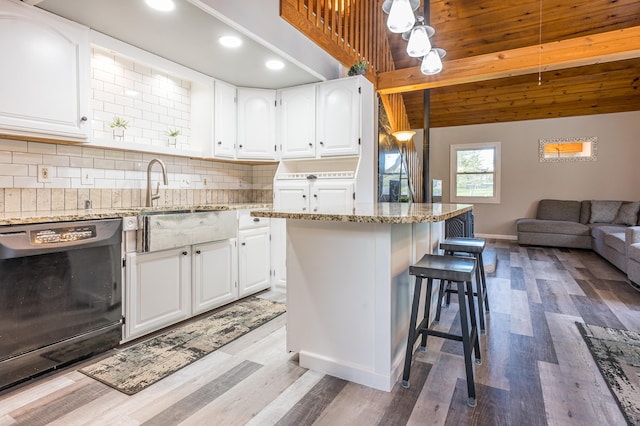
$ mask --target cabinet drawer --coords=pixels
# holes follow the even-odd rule
[[[265,226],[269,226],[269,218],[255,217],[250,216],[250,211],[241,211],[239,214],[239,229],[247,229],[261,227]]]

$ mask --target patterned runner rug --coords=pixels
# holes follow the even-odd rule
[[[285,304],[252,297],[233,304],[208,316],[168,331],[162,334],[122,350],[111,356],[79,370],[81,372],[126,394],[131,395],[140,391],[256,328],[285,312]]]
[[[640,425],[640,334],[635,332],[584,324],[575,322],[608,386],[613,394],[628,423],[632,425]]]

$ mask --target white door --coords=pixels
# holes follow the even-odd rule
[[[238,239],[239,247],[239,298],[248,295],[270,287],[270,254],[269,227],[262,227],[245,230],[240,230]]]
[[[286,219],[280,219],[270,218],[271,248],[271,261],[272,279],[271,284],[273,289],[274,288],[282,290],[286,288]]]
[[[319,180],[311,183],[311,202],[310,206],[313,211],[324,208],[353,208],[354,202],[354,183],[349,181]]]
[[[318,88],[318,97],[316,115],[316,138],[320,156],[355,155],[359,154],[360,138],[360,84],[357,77],[319,83]]]
[[[215,81],[214,90],[214,147],[213,149],[214,157],[234,158],[236,149],[236,125],[237,121],[236,100],[236,87],[219,81]]]
[[[232,239],[197,245],[193,247],[192,256],[193,267],[192,294],[192,315],[202,313],[230,302],[236,299],[238,294],[237,279],[238,272],[236,238]]]
[[[4,1],[0,3],[0,52],[2,64],[0,68],[0,128],[15,134],[34,133],[84,139],[89,136],[89,94],[90,88],[89,29],[61,18],[18,3]]]
[[[126,268],[127,274],[125,309],[125,340],[129,340],[143,335],[188,318],[191,313],[190,301],[191,275],[191,263],[190,248],[180,248],[152,253],[139,254],[135,253],[127,254]]]
[[[306,211],[309,207],[309,183],[306,181],[276,181],[274,184],[274,205],[276,208],[291,209],[295,211]]]
[[[277,111],[279,127],[278,141],[281,145],[281,158],[285,159],[294,158],[314,158],[316,154],[315,131],[316,85],[305,85],[281,90]]]
[[[250,159],[266,159],[271,160],[275,159],[276,152],[275,131],[275,90],[238,88],[238,102],[237,153],[237,158]]]

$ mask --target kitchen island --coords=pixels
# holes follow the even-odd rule
[[[401,373],[408,330],[413,285],[408,272],[410,266],[424,254],[437,252],[439,243],[444,237],[444,220],[471,211],[472,205],[456,204],[379,203],[358,206],[354,209],[306,210],[269,209],[251,212],[252,216],[286,219],[287,257],[287,351],[298,353],[301,366],[381,390],[390,391]]]

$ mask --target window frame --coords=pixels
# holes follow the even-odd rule
[[[452,144],[450,147],[450,202],[455,203],[483,204],[496,204],[500,203],[501,182],[501,142],[488,142],[486,143],[462,144]],[[458,151],[478,150],[485,150],[488,149],[494,149],[494,169],[493,173],[494,179],[493,183],[494,193],[493,197],[483,197],[457,196],[457,178],[458,174],[457,165],[457,155]]]

